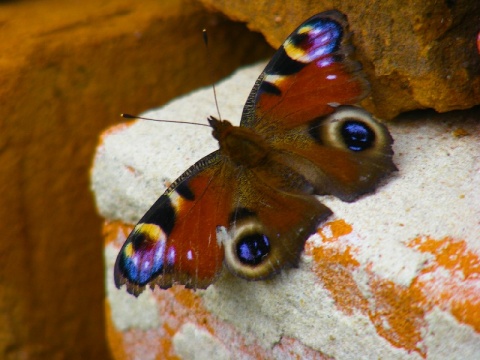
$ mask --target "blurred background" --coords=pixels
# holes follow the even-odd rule
[[[0,242],[0,359],[109,359],[109,354],[105,339],[103,243],[101,231],[102,220],[97,216],[89,186],[89,170],[99,134],[113,124],[124,121],[118,114],[126,112],[135,114],[152,107],[156,107],[179,95],[212,82],[211,69],[216,80],[230,73],[239,66],[269,57],[273,51],[259,34],[250,32],[244,25],[227,20],[224,16],[206,9],[196,0],[144,0],[68,1],[54,0],[30,1],[0,1],[0,162],[3,168],[0,172],[0,223],[2,238]],[[209,31],[210,42],[208,60],[202,38],[202,30],[205,26]]]

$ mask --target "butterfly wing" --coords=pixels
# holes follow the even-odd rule
[[[307,238],[332,212],[315,198],[312,194],[333,194],[348,202],[373,189],[382,177],[395,169],[392,159],[391,139],[385,127],[377,122],[365,111],[343,105],[356,103],[368,93],[368,84],[363,75],[360,64],[351,59],[352,49],[345,16],[336,11],[330,11],[313,16],[291,34],[260,76],[245,105],[240,129],[214,119],[210,120],[221,149],[201,160],[180,177],[159,199],[139,222],[118,255],[115,267],[115,282],[118,287],[126,283],[128,292],[138,295],[147,285],[167,288],[177,283],[196,288],[206,288],[220,274],[223,259],[233,273],[251,280],[266,278],[286,266],[295,266]],[[262,159],[256,166],[248,166],[250,153]],[[233,151],[225,152],[227,134],[239,147],[230,145]]]
[[[334,10],[315,15],[300,26],[290,35],[274,56],[258,79],[244,108],[241,124],[261,134],[295,171],[305,176],[315,189],[316,195],[332,194],[345,201],[353,201],[361,195],[373,191],[383,177],[396,169],[392,161],[392,139],[385,126],[379,123],[365,110],[350,106],[365,97],[369,89],[360,64],[352,59],[353,47],[350,43],[350,34],[345,16]]]
[[[139,221],[121,249],[116,261],[114,272],[114,278],[117,288],[126,283],[128,292],[138,296],[147,285],[168,288],[177,283],[193,288],[206,288],[218,275],[222,269],[224,254],[223,246],[216,239],[216,226],[227,226],[229,210],[232,200],[233,192],[229,185],[234,183],[225,169],[225,163],[217,151],[200,160],[175,181]]]
[[[331,211],[314,197],[309,195],[291,193],[279,190],[277,186],[272,187],[270,183],[263,182],[256,171],[240,170],[236,177],[238,186],[235,193],[234,202],[230,214],[229,228],[219,227],[218,235],[224,245],[225,251],[225,262],[230,271],[238,276],[251,280],[266,279],[284,268],[297,266],[300,255],[303,250],[306,239],[315,232],[319,224],[331,215]],[[275,185],[285,184],[284,189],[291,189],[301,185],[301,181],[285,181],[280,178],[274,181]],[[263,169],[274,176],[278,173],[271,169]],[[280,167],[285,165],[278,163]]]
[[[361,65],[352,59],[353,46],[349,43],[351,35],[348,31],[348,25],[346,17],[336,10],[319,13],[307,20],[294,31],[277,51],[257,80],[244,108],[241,125],[261,130],[272,125],[277,127],[292,128],[318,117],[334,112],[336,105],[355,104],[368,94],[369,86],[361,69]]]
[[[221,271],[225,255],[228,268],[237,275],[252,280],[264,279],[287,265],[296,266],[306,238],[315,231],[318,224],[331,214],[330,210],[311,196],[283,192],[259,180],[257,174],[248,169],[234,165],[217,151],[199,161],[174,182],[141,219],[127,239],[117,258],[114,271],[116,287],[126,284],[128,292],[138,296],[147,285],[168,288],[177,283],[193,288],[205,288],[212,283]]]

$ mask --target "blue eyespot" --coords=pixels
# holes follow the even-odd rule
[[[122,274],[131,282],[142,286],[146,284],[164,270],[164,260],[166,248],[166,243],[164,238],[154,239],[150,239],[149,234],[141,231],[134,231],[131,236],[130,241],[126,243],[120,254],[118,265]],[[151,225],[145,223],[144,227]],[[141,224],[139,229],[142,229]]]
[[[345,144],[350,150],[356,152],[363,151],[372,147],[375,141],[375,132],[366,124],[362,122],[358,121],[345,121],[342,126],[340,131]]]
[[[239,261],[244,264],[254,266],[260,264],[270,251],[270,244],[267,235],[255,233],[244,237],[238,242],[236,246],[236,250]]]

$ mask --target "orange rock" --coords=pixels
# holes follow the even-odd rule
[[[349,0],[338,3],[325,2],[317,3],[294,1],[285,6],[284,2],[276,1],[234,2],[223,0],[200,0],[207,6],[223,13],[235,20],[246,22],[250,29],[261,32],[274,47],[278,47],[292,30],[308,17],[336,6],[348,16],[358,55],[372,85],[372,97],[363,104],[379,117],[385,119],[390,119],[402,112],[415,109],[432,108],[439,112],[469,108],[480,103],[480,76],[478,71],[480,59],[477,49],[478,17],[480,6],[478,2],[439,1],[432,0],[413,3],[393,1],[369,1],[368,6],[353,0]]]
[[[259,35],[250,33],[241,24],[233,24],[221,16],[209,13],[193,0],[160,1],[150,0],[139,2],[130,0],[74,1],[45,0],[41,1],[2,1],[0,15],[1,38],[0,65],[0,160],[2,167],[0,174],[1,199],[0,222],[2,237],[0,248],[0,308],[0,358],[33,358],[104,359],[108,357],[104,336],[102,240],[100,234],[101,223],[95,212],[89,189],[88,172],[98,135],[102,129],[121,120],[118,115],[122,112],[136,112],[164,102],[193,88],[212,83],[209,66],[215,69],[215,76],[223,76],[241,64],[262,58],[272,51]],[[206,58],[201,32],[204,26],[209,26],[211,35],[210,58]]]

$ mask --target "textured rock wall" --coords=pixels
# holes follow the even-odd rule
[[[207,13],[198,2],[183,0],[168,1],[148,0],[140,2],[130,0],[74,1],[45,0],[41,1],[9,1],[0,3],[0,162],[2,166],[0,173],[0,233],[0,358],[103,359],[108,358],[103,312],[104,294],[101,222],[96,214],[89,190],[88,172],[99,133],[108,126],[121,120],[118,115],[122,112],[135,113],[166,101],[193,88],[212,83],[200,31],[207,25],[211,31],[210,62],[216,76],[223,76],[241,64],[265,57],[271,51],[260,35],[250,33],[241,24],[232,24],[220,16]]]
[[[360,2],[352,0],[334,1],[284,1],[264,0],[252,2],[233,2],[225,0],[200,0],[209,7],[220,11],[233,19],[246,22],[250,29],[264,33],[267,41],[277,48],[294,27],[313,14],[329,9],[335,8],[347,14],[357,50],[357,54],[364,67],[372,86],[372,95],[363,103],[367,108],[381,118],[390,119],[402,112],[415,109],[432,108],[440,112],[468,108],[480,103],[480,58],[476,44],[476,38],[480,28],[480,1],[450,0],[443,1],[429,0],[421,2],[372,0]]]

